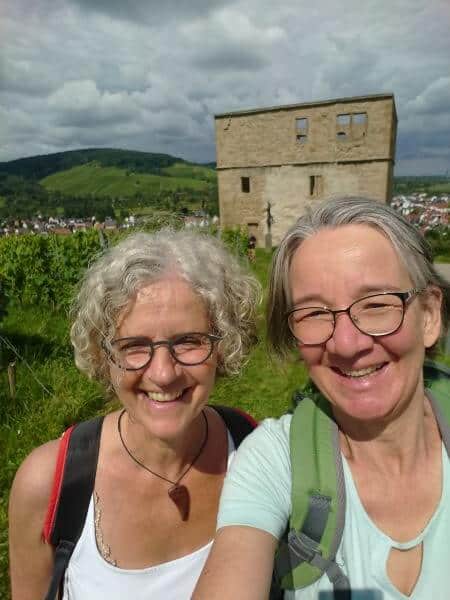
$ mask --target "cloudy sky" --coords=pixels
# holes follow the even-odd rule
[[[167,153],[200,162],[215,160],[213,115],[223,111],[365,94],[394,92],[399,120],[396,174],[443,174],[450,171],[450,2],[446,0],[235,0],[3,0],[0,4],[0,161],[84,147],[114,147]]]

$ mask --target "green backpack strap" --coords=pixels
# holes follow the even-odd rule
[[[290,430],[290,447],[292,478],[292,511],[287,541],[281,544],[276,559],[276,571],[281,580],[282,589],[298,589],[316,582],[325,572],[336,590],[349,590],[348,579],[334,560],[342,537],[345,517],[345,490],[338,430],[332,417],[329,403],[323,397],[316,400],[302,398],[293,414]]]
[[[450,369],[443,365],[427,360],[424,365],[424,377],[425,387],[438,423],[443,442],[449,456],[450,456]]]

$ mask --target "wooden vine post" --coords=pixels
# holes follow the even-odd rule
[[[14,361],[8,364],[7,372],[8,376],[9,389],[10,397],[14,400],[16,396],[16,362]]]

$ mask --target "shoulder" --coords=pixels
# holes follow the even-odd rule
[[[59,445],[59,441],[52,441],[37,448],[27,457],[17,471],[11,491],[9,503],[9,535],[10,569],[12,593],[14,598],[30,598],[30,590],[33,590],[34,598],[43,597],[50,581],[53,561],[53,556],[51,547],[43,542],[42,533],[51,493]]]
[[[241,470],[245,472],[257,466],[266,468],[267,473],[280,470],[290,472],[290,451],[289,438],[291,415],[285,415],[278,419],[270,418],[263,420],[261,424],[245,439],[237,450],[237,454],[232,466],[232,471]]]
[[[286,415],[278,419],[265,419],[254,432],[247,437],[239,448],[227,474],[221,498],[218,520],[218,528],[229,525],[244,525],[263,530],[278,538],[283,534],[290,513],[291,499],[291,478],[289,435],[291,415]]]
[[[51,492],[59,447],[59,440],[53,440],[37,448],[30,453],[20,466],[15,476],[11,490],[10,501],[10,513],[21,513],[25,511],[40,512],[45,512]]]
[[[292,415],[287,413],[280,418],[268,418],[263,420],[260,424],[242,443],[242,453],[245,451],[252,451],[257,452],[260,450],[264,452],[268,450],[272,453],[277,453],[286,449],[289,453],[289,444],[290,426]],[[238,451],[241,452],[241,447]]]

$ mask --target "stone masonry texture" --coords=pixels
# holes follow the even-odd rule
[[[271,231],[273,244],[277,245],[284,234],[310,203],[333,196],[352,195],[364,195],[382,202],[390,201],[393,176],[397,120],[393,95],[387,94],[243,111],[215,116],[218,179],[221,225],[226,226],[246,226],[256,236],[259,247],[264,245],[268,231],[266,210],[269,203],[273,220]],[[242,178],[249,178],[249,192],[242,182]]]

